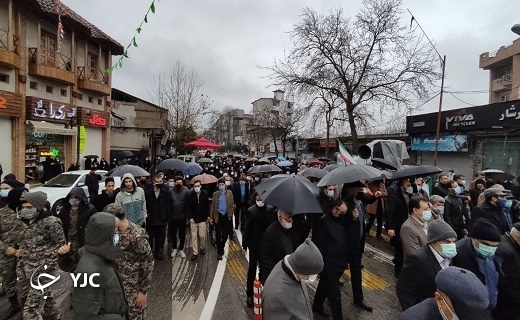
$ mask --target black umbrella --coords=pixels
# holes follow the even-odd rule
[[[491,179],[495,181],[510,181],[516,178],[512,175],[501,170],[495,169],[485,169],[487,170],[482,171],[485,175],[486,178]]]
[[[342,164],[334,163],[336,164],[330,164],[324,167],[323,170],[330,172],[331,171],[337,168],[344,167],[346,166]]]
[[[319,157],[318,160],[325,162],[330,162],[331,160],[330,158],[326,157]]]
[[[129,151],[123,151],[119,153],[119,156],[122,157],[132,157],[134,155],[133,152]]]
[[[299,176],[280,174],[268,179],[255,187],[262,200],[266,203],[293,214],[316,213],[323,213],[317,198],[320,190],[306,178]]]
[[[328,173],[326,170],[318,168],[314,168],[308,168],[301,171],[298,173],[304,176],[307,176],[321,179],[322,178]]]
[[[261,173],[278,172],[282,172],[282,171],[278,166],[274,165],[258,165],[253,167],[252,167],[249,172],[256,174],[257,173]]]
[[[92,159],[96,159],[100,157],[97,155],[85,155],[84,158],[89,159],[89,158]]]
[[[121,177],[127,173],[131,174],[135,177],[146,176],[150,176],[150,173],[138,166],[132,165],[123,165],[115,168],[110,171],[106,174],[107,176],[116,177],[114,176]]]
[[[372,158],[371,160],[372,164],[382,168],[383,169],[397,170],[398,168],[393,163],[388,160],[381,158]]]
[[[431,165],[419,165],[417,166],[409,166],[404,168],[400,168],[400,169],[394,172],[391,178],[393,180],[408,178],[421,177],[442,172],[441,168]]]
[[[385,178],[380,170],[366,165],[352,165],[350,166],[344,166],[333,170],[320,180],[318,187],[348,183],[350,183],[362,180],[372,180],[381,179]]]
[[[187,168],[188,164],[185,162],[181,160],[177,159],[167,159],[162,161],[158,164],[156,168],[159,170],[179,170],[181,171]]]

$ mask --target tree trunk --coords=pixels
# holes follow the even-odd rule
[[[273,140],[275,149],[275,154],[277,158],[279,154],[278,150],[278,147],[276,142],[276,138],[274,136]]]
[[[352,153],[357,152],[358,146],[358,138],[355,121],[354,114],[354,107],[347,107],[348,119],[351,130],[352,144]]]
[[[329,157],[329,148],[330,132],[330,128],[327,124],[326,135],[326,145],[325,156],[328,157]]]

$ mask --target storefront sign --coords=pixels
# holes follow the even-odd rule
[[[59,153],[59,150],[57,149],[53,149],[52,151],[46,152],[40,152],[40,156],[44,157],[48,156],[53,157],[58,157]]]
[[[79,137],[79,152],[80,154],[84,153],[85,149],[86,149],[87,139],[86,130],[84,126],[80,126]]]
[[[13,117],[21,117],[23,108],[22,107],[22,96],[21,94],[3,91],[0,90],[0,116]]]
[[[78,113],[79,112],[78,108],[70,105],[59,102],[46,100],[34,97],[27,97],[27,111],[26,115],[28,120],[46,121],[47,122],[54,123],[71,124],[75,125],[75,121]]]
[[[440,152],[468,152],[468,148],[467,135],[442,135],[439,137],[438,150]],[[413,151],[435,151],[436,137],[434,136],[428,136],[420,137],[416,136],[412,138],[412,142],[411,147]]]
[[[7,99],[1,96],[0,97],[0,109],[7,109],[6,102],[7,104]]]
[[[329,138],[329,142],[328,144],[329,148],[333,148],[337,147],[337,144],[336,139],[332,138]],[[325,139],[321,139],[320,142],[320,147],[322,148],[326,148],[327,146],[327,140]]]
[[[106,124],[106,119],[96,114],[89,119],[89,123],[92,125],[99,126],[105,126]]]
[[[53,119],[62,120],[66,118],[74,118],[76,115],[76,108],[74,107],[71,108],[70,112],[66,112],[65,105],[57,106],[53,106],[53,102],[49,102],[48,107],[49,112],[47,114],[47,108],[45,108],[43,104],[43,100],[38,100],[35,105],[34,110],[33,116],[37,118],[48,118]]]
[[[110,113],[104,111],[80,107],[81,119],[80,124],[87,127],[97,127],[108,128],[110,120]]]
[[[441,112],[441,132],[476,130],[495,129],[520,128],[520,100],[511,101],[486,105],[446,111]],[[411,134],[422,133],[431,133],[436,132],[437,119],[438,113],[429,113],[426,114],[407,117],[407,133]]]

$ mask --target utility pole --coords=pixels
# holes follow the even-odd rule
[[[436,139],[435,145],[434,160],[434,165],[437,166],[438,153],[438,149],[440,134],[441,116],[442,112],[443,92],[445,76],[446,55],[444,55],[442,62],[442,71],[441,86],[440,97],[438,114],[437,118]]]

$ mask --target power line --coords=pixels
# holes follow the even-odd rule
[[[453,97],[461,102],[471,106],[474,106],[474,104],[470,103],[467,102],[462,100],[456,96],[451,92],[446,92],[448,93],[453,96]]]

